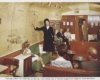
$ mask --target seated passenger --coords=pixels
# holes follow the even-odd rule
[[[88,56],[88,60],[92,61],[96,61],[97,59],[98,53],[97,55],[97,50],[95,48],[91,47],[89,47],[89,49],[87,53],[89,54],[87,54]]]
[[[71,39],[71,33],[69,32],[69,28],[67,28],[66,33],[65,31],[64,35],[68,40],[70,43]]]
[[[69,43],[67,38],[65,37],[63,32],[61,28],[60,30],[57,34],[57,37],[64,42],[65,42],[65,43],[68,47],[69,50]]]
[[[82,69],[89,70],[100,70],[100,61],[96,58],[98,57],[97,50],[95,48],[91,47],[90,47],[88,51],[88,55],[87,58],[88,56],[88,61],[85,61],[81,62]],[[75,68],[79,66],[78,65],[74,65]]]
[[[67,54],[67,50],[68,50],[67,46],[64,44],[60,44],[57,48],[58,53],[57,54],[57,59],[53,60],[52,60],[50,65],[53,66],[67,68],[72,68],[72,66],[71,62],[63,58],[65,54],[66,55]]]
[[[63,41],[60,39],[55,35],[54,42],[57,46],[58,45],[62,43]]]
[[[42,58],[35,54],[33,54],[29,48],[30,47],[30,43],[27,41],[23,43],[23,48],[22,46],[23,50],[23,54],[24,56],[28,55],[32,55],[32,62],[35,61],[40,61],[40,62],[42,65],[43,68],[45,65],[42,59]]]

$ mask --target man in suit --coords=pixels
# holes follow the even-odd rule
[[[62,41],[65,42],[68,47],[69,50],[69,43],[67,38],[65,38],[64,34],[61,28],[59,29],[61,30],[57,33],[57,37]]]
[[[91,47],[90,47],[88,51],[88,60],[90,61],[85,61],[81,63],[82,69],[89,70],[100,70],[100,61],[96,58],[98,57],[97,50],[95,48]]]

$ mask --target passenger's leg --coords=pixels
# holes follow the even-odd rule
[[[39,60],[42,65],[43,68],[45,65],[41,57],[39,57],[38,60],[38,62]]]

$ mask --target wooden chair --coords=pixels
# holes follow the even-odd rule
[[[19,66],[19,60],[16,59],[12,57],[7,57],[9,58],[4,58],[3,63],[3,65],[9,66],[8,67],[7,73],[8,72],[7,74],[2,74],[5,76],[9,74],[9,75],[14,76],[15,76],[17,70]]]
[[[100,77],[100,71],[86,70],[80,69],[76,69],[64,68],[58,67],[47,65],[43,68],[43,77]]]

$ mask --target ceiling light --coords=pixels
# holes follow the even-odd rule
[[[51,6],[51,2],[49,2],[49,6]]]
[[[58,6],[58,4],[56,4],[55,8],[59,7]]]

